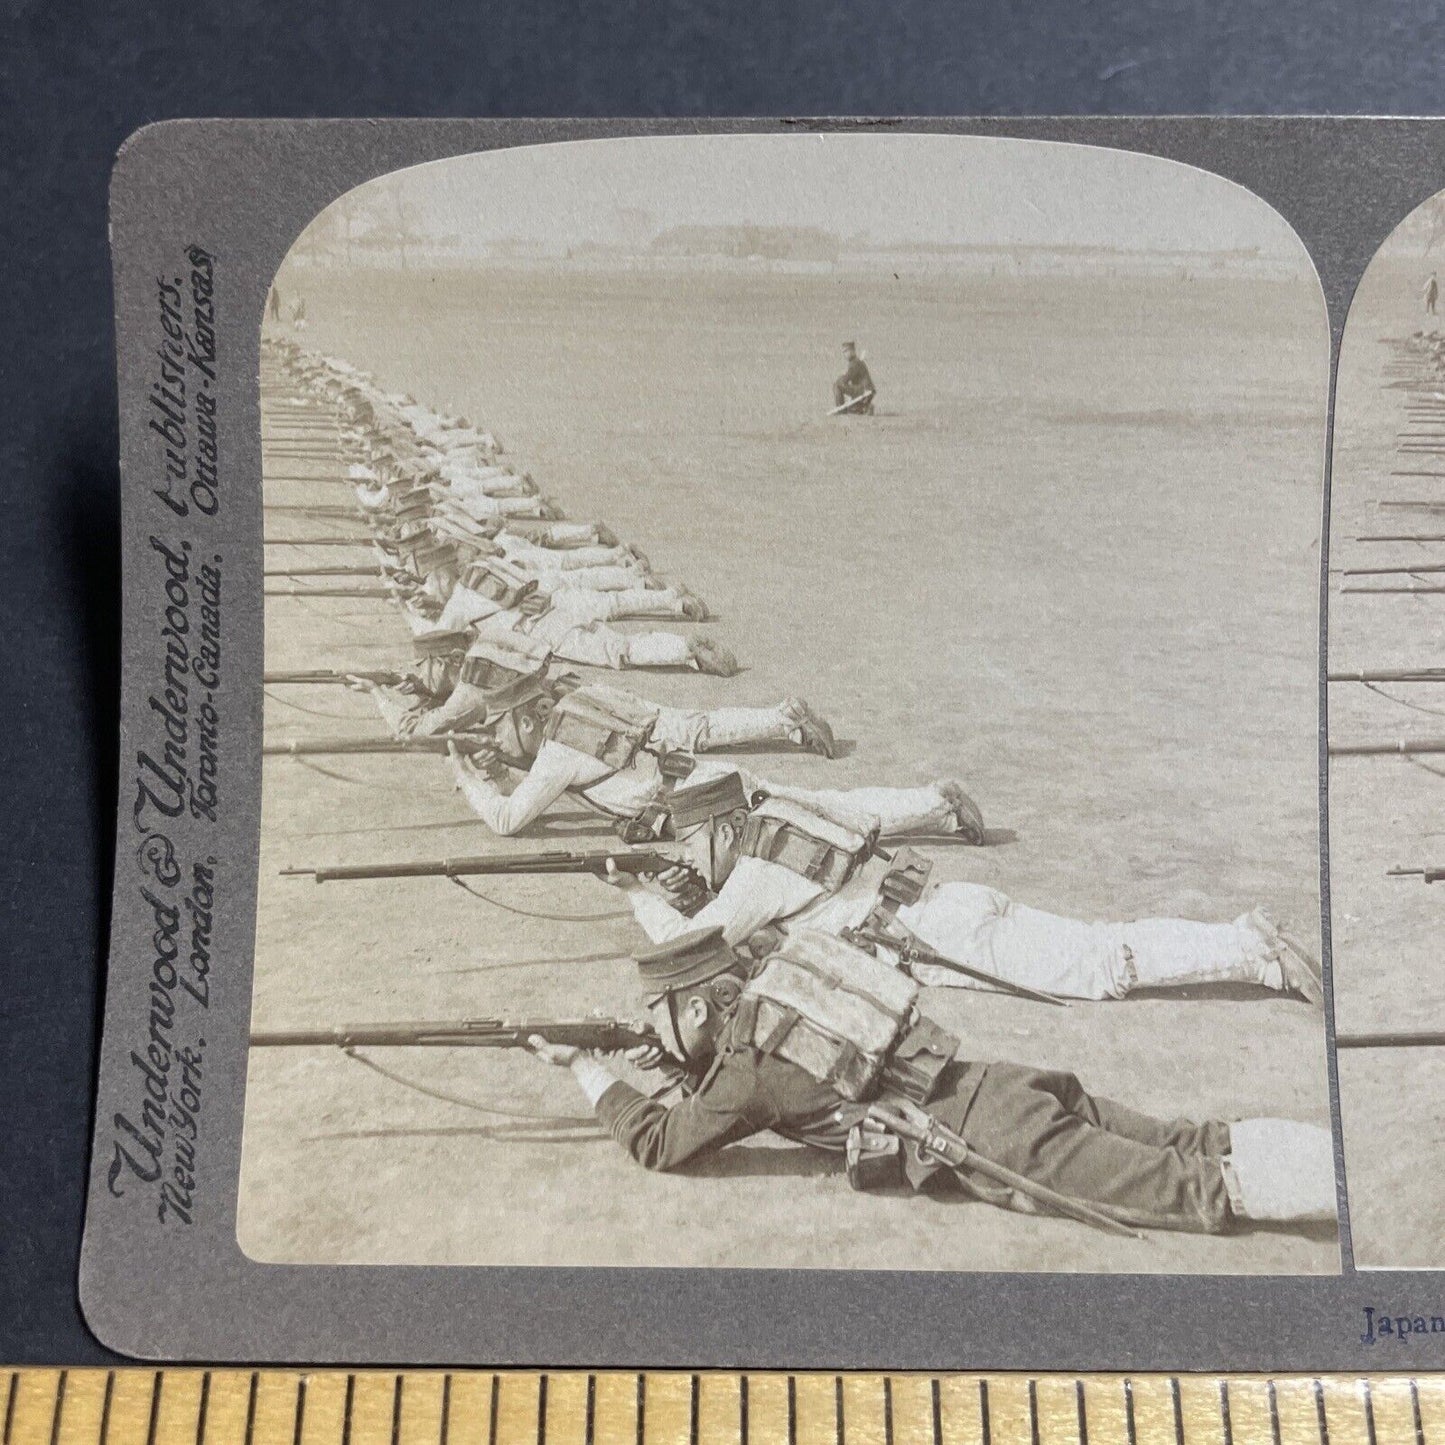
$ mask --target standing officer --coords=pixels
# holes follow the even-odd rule
[[[850,341],[843,344],[845,371],[833,384],[834,410],[846,409],[853,414],[872,414],[876,393],[872,377],[854,342]]]

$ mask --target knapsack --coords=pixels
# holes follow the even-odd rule
[[[627,768],[648,743],[658,715],[656,708],[627,692],[593,683],[569,693],[558,700],[548,720],[544,736],[596,759],[615,771]]]
[[[872,1097],[894,1050],[915,1020],[918,986],[898,970],[834,936],[804,928],[790,935],[745,985],[738,1007],[737,1035],[761,1052],[787,1059],[852,1102]]]

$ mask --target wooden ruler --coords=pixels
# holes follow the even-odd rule
[[[861,1374],[412,1371],[25,1368],[9,1372],[2,1445],[955,1445],[1436,1445],[1445,1445],[1445,1377],[1089,1376]]]

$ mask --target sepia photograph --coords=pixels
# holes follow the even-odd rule
[[[1441,319],[1440,275],[1445,268],[1445,193],[1423,203],[1397,227],[1366,269],[1348,312],[1339,361],[1332,488],[1329,611],[1330,874],[1333,972],[1342,1123],[1356,1264],[1365,1269],[1445,1269],[1445,1211],[1436,1182],[1445,1163],[1445,978],[1440,971],[1445,904],[1445,446],[1445,326]]]
[[[1319,600],[1330,345],[1324,298],[1306,247],[1277,211],[1237,184],[1170,160],[1102,147],[996,137],[801,133],[623,138],[521,146],[395,170],[338,197],[294,239],[259,318],[264,521],[264,753],[252,1012],[236,1237],[250,1258],[275,1263],[1315,1275],[1340,1271],[1323,999],[1319,827]],[[1423,997],[1433,865],[1427,784],[1405,759],[1332,759],[1336,995],[1342,1032],[1404,1027],[1385,1000]],[[1430,507],[1377,512],[1376,498],[1431,497],[1389,442],[1445,398],[1430,232],[1417,227],[1370,320],[1351,312],[1335,485],[1352,533],[1412,533],[1388,544],[1334,542],[1335,563],[1426,562]],[[1342,598],[1333,579],[1330,669],[1418,669],[1440,637],[1429,597]],[[1332,739],[1424,734],[1428,687],[1331,684]],[[1349,787],[1389,772],[1403,789],[1398,809]],[[1377,944],[1369,912],[1399,901],[1397,946]]]

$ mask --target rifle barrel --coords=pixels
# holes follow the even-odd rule
[[[1371,587],[1349,586],[1342,586],[1340,590],[1343,594],[1366,595],[1434,595],[1445,594],[1445,586],[1428,585],[1416,586],[1403,586],[1388,585]]]
[[[456,743],[460,748],[473,750],[489,744],[489,740],[474,735],[449,733],[421,737],[397,738],[382,736],[374,737],[302,738],[284,742],[263,743],[262,756],[288,756],[360,754],[447,753],[449,743]]]
[[[594,853],[544,850],[533,852],[372,863],[328,865],[281,869],[282,876],[310,876],[318,883],[333,881],[362,881],[396,877],[444,877],[573,874],[605,875],[609,860],[623,872],[654,873],[670,865],[670,860],[655,853],[622,851]]]
[[[396,670],[377,670],[358,667],[354,669],[282,670],[263,672],[263,685],[304,684],[344,684],[350,676],[380,683],[394,683],[400,680],[404,674]]]
[[[1340,575],[1345,577],[1429,574],[1445,573],[1445,564],[1437,563],[1420,563],[1412,565],[1405,564],[1367,568],[1343,568]]]
[[[1431,754],[1445,753],[1445,738],[1428,739],[1400,739],[1393,742],[1371,743],[1330,743],[1328,750],[1330,756],[1371,756]]]
[[[309,564],[303,563],[292,566],[277,565],[263,568],[263,577],[286,577],[357,576],[378,577],[381,567],[374,561],[366,563]]]
[[[345,600],[364,599],[387,599],[393,596],[392,592],[384,586],[358,588],[302,587],[285,588],[263,587],[263,597],[324,598]],[[378,569],[372,568],[373,573]]]
[[[649,1026],[611,1018],[541,1019],[469,1019],[450,1021],[407,1021],[345,1025],[331,1027],[253,1031],[250,1037],[251,1047],[445,1047],[524,1048],[533,1034],[558,1042],[573,1042],[579,1047],[612,1050],[657,1043],[657,1035]]]
[[[1343,671],[1327,673],[1327,682],[1382,683],[1394,683],[1415,682],[1430,683],[1445,682],[1445,668],[1424,667],[1415,669],[1364,671]]]
[[[1445,1046],[1445,1032],[1433,1031],[1411,1032],[1382,1032],[1336,1035],[1336,1047],[1340,1049],[1368,1049],[1434,1047]]]

